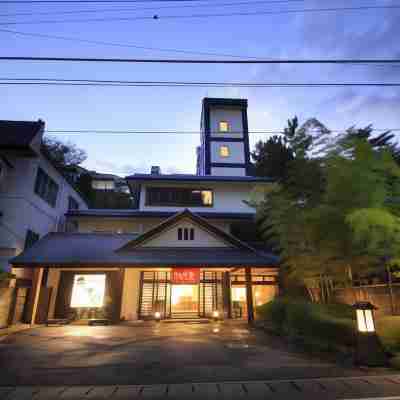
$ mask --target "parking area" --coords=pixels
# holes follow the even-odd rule
[[[39,327],[11,335],[0,343],[0,363],[2,370],[0,377],[0,385],[115,385],[178,384],[189,382],[249,381],[279,379],[292,379],[357,376],[366,373],[354,368],[346,368],[332,363],[324,362],[291,352],[288,348],[275,338],[268,337],[264,332],[250,328],[243,322],[199,323],[169,323],[137,323],[114,326],[85,326]]]

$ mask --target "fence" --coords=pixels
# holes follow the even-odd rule
[[[333,296],[335,301],[340,303],[353,304],[357,301],[368,301],[377,307],[376,313],[378,317],[388,315],[400,315],[400,283],[392,284],[392,291],[388,284],[375,284],[371,285],[340,288],[334,289]]]

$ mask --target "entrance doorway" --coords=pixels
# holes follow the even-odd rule
[[[191,316],[189,317],[199,316],[199,285],[173,284],[171,294],[171,312],[173,317],[177,317],[182,316],[182,317]]]

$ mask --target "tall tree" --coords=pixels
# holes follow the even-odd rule
[[[46,136],[43,140],[42,147],[42,151],[46,152],[51,159],[61,168],[68,166],[72,166],[81,164],[82,162],[86,160],[87,156],[86,152],[82,149],[78,148],[74,143],[64,142],[55,138]]]
[[[287,176],[289,162],[293,159],[293,152],[285,145],[283,137],[274,135],[265,142],[261,141],[256,143],[255,148],[251,155],[255,164],[255,172],[257,176],[268,177],[278,180],[284,180]]]

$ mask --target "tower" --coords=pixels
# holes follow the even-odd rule
[[[245,176],[250,175],[250,161],[247,110],[247,99],[208,98],[204,98],[202,103],[201,126],[201,144],[197,151],[197,175],[230,176]]]

